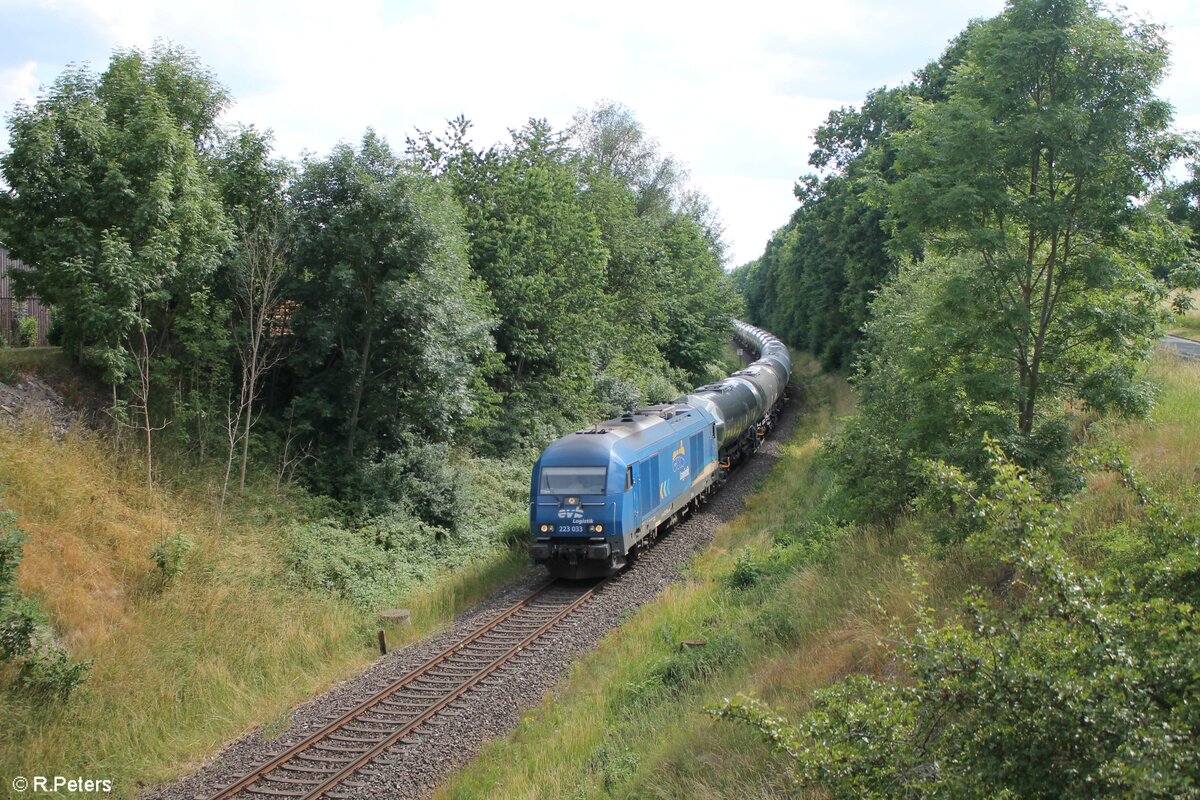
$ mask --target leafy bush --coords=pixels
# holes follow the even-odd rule
[[[1200,569],[1195,556],[1196,519],[1150,512],[1148,533],[1165,557],[1138,570],[1105,579],[1076,570],[1059,545],[1068,527],[1065,510],[1044,500],[1026,474],[1005,459],[995,441],[987,441],[994,477],[987,494],[952,467],[940,471],[945,490],[977,524],[967,540],[971,548],[1008,566],[1013,574],[1007,606],[976,591],[963,598],[961,619],[941,625],[918,585],[917,625],[910,633],[897,628],[895,657],[906,678],[884,681],[858,675],[816,695],[812,711],[795,727],[756,700],[735,697],[713,713],[750,724],[793,761],[799,782],[823,786],[834,798],[1096,798],[1109,797],[1200,798],[1200,707],[1200,638],[1191,597],[1176,594],[1180,588],[1193,586]]]
[[[39,627],[30,647],[24,658],[18,680],[20,686],[31,693],[59,700],[65,700],[87,680],[93,661],[73,661],[67,650],[55,641],[52,630],[47,627]]]
[[[25,533],[15,525],[16,517],[10,512],[0,509],[0,660],[16,658],[28,652],[31,638],[39,619],[33,606],[22,597],[16,586],[17,571],[21,560]]]
[[[681,393],[674,383],[667,377],[656,373],[650,377],[646,384],[645,393],[647,403],[652,404],[669,402],[677,398]]]
[[[594,379],[594,391],[599,407],[599,416],[614,417],[626,412],[634,410],[646,404],[646,398],[636,382],[608,373],[602,373]]]
[[[296,580],[305,587],[333,593],[365,609],[375,609],[394,601],[399,594],[444,570],[467,563],[494,552],[498,546],[519,546],[528,534],[527,514],[529,466],[523,459],[506,460],[453,457],[437,446],[429,445],[413,465],[413,451],[397,455],[389,468],[391,482],[408,492],[381,512],[355,524],[331,516],[292,528],[285,557]],[[454,528],[437,526],[411,510],[421,503],[444,503],[443,513],[454,518]],[[443,452],[440,462],[428,454]]]
[[[335,520],[326,520],[305,524],[294,531],[287,557],[292,571],[305,587],[323,590],[344,598],[362,608],[371,608],[381,605],[388,589],[388,578],[395,575],[391,568],[393,560],[388,551],[376,545],[371,531],[341,527]]]
[[[733,589],[744,589],[752,587],[761,581],[766,574],[766,570],[753,557],[749,550],[744,549],[739,554],[731,571],[724,579],[726,585]]]
[[[464,476],[451,464],[449,448],[446,444],[426,442],[411,434],[406,434],[396,450],[363,465],[355,470],[354,483],[347,486],[346,505],[356,518],[365,518],[388,514],[400,509],[432,526],[454,533],[462,522],[466,511],[466,500],[463,493]]]
[[[32,317],[23,317],[18,324],[18,339],[22,347],[35,347],[38,342],[38,323],[36,318]]]
[[[164,585],[173,581],[182,573],[185,556],[192,547],[193,543],[179,534],[175,534],[161,540],[151,551],[150,556],[154,561],[159,573],[160,579]]]

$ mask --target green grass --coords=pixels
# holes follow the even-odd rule
[[[852,402],[847,386],[833,377],[815,377],[810,366],[805,380],[806,414],[761,490],[748,499],[744,513],[718,531],[713,546],[695,560],[687,582],[667,589],[660,601],[643,608],[574,666],[564,682],[507,737],[495,741],[438,791],[438,798],[712,798],[825,797],[820,790],[797,789],[790,781],[786,763],[745,726],[713,720],[706,711],[734,692],[750,691],[794,719],[808,709],[811,693],[855,672],[891,676],[896,667],[885,644],[895,623],[911,620],[914,569],[934,606],[949,614],[966,587],[994,580],[990,566],[970,562],[961,550],[933,551],[919,517],[905,518],[891,530],[829,527],[822,507],[830,481],[816,456],[821,435],[833,429]],[[1195,499],[1200,473],[1194,455],[1200,445],[1200,369],[1164,354],[1149,368],[1162,393],[1150,420],[1103,424],[1092,433],[1125,444],[1136,467],[1174,500]],[[1127,490],[1104,474],[1095,476],[1075,504],[1080,547],[1112,547],[1094,539],[1137,512]],[[747,588],[733,588],[735,576],[762,576]],[[706,639],[703,649],[680,649],[683,639]]]
[[[1176,316],[1168,326],[1169,332],[1182,337],[1200,340],[1200,290],[1193,290],[1191,294],[1195,308]]]
[[[910,582],[900,555],[920,549],[921,532],[911,524],[889,534],[831,526],[822,507],[830,479],[816,458],[820,440],[852,406],[849,388],[838,378],[814,375],[815,366],[806,362],[804,417],[785,446],[782,458],[760,490],[747,500],[745,513],[718,531],[713,546],[695,560],[687,582],[669,588],[658,602],[645,607],[577,664],[558,691],[526,717],[512,735],[487,746],[480,756],[439,791],[440,798],[629,797],[777,797],[790,791],[786,773],[766,748],[740,727],[711,721],[705,710],[728,693],[752,686],[773,702],[800,703],[809,690],[853,669],[880,665],[877,642],[885,630],[876,605],[903,611],[910,598]],[[935,571],[953,577],[954,565],[933,565]],[[704,647],[684,648],[681,641],[703,639]],[[954,577],[941,583],[948,592],[962,581]]]

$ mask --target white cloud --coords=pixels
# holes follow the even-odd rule
[[[664,147],[690,166],[694,183],[711,196],[727,226],[733,264],[754,258],[795,207],[791,186],[806,171],[811,132],[834,106],[858,103],[870,88],[899,83],[942,50],[972,17],[990,16],[1003,9],[1003,0],[937,0],[902,4],[871,0],[831,2],[658,2],[615,0],[602,4],[576,4],[545,0],[434,0],[245,1],[58,0],[52,13],[92,30],[111,47],[147,46],[160,36],[192,49],[229,85],[237,101],[228,118],[275,130],[280,152],[293,157],[305,149],[322,154],[338,140],[357,140],[369,124],[399,147],[415,127],[441,129],[444,120],[462,113],[474,121],[477,142],[492,143],[533,115],[563,127],[575,109],[605,98],[626,103]],[[1155,19],[1170,23],[1176,65],[1163,90],[1176,103],[1180,125],[1200,129],[1200,87],[1191,80],[1200,67],[1200,10],[1194,0],[1145,0],[1139,7]],[[5,109],[35,86],[33,62],[7,66],[0,54],[0,101]],[[36,4],[33,0],[0,0],[8,17]],[[103,61],[106,52],[78,56]],[[55,76],[37,73],[43,84]]]
[[[6,114],[10,112],[14,105],[19,102],[28,104],[35,101],[39,84],[37,72],[37,63],[33,61],[27,61],[18,67],[12,68],[0,67],[0,111]]]

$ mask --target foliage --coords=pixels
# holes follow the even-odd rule
[[[193,546],[192,542],[180,534],[176,533],[159,541],[151,551],[150,556],[158,570],[160,580],[164,585],[173,581],[183,573],[184,559]]]
[[[38,339],[38,323],[36,318],[32,317],[23,317],[18,324],[18,340],[21,347],[33,347],[37,345]]]
[[[1040,403],[1070,396],[1099,409],[1140,410],[1142,396],[1131,375],[1156,338],[1161,291],[1130,241],[1130,231],[1143,226],[1147,212],[1128,200],[1146,195],[1150,177],[1161,174],[1178,150],[1178,139],[1169,133],[1170,107],[1153,93],[1167,66],[1166,46],[1158,28],[1103,16],[1086,0],[1058,0],[1050,3],[1012,2],[1002,15],[973,28],[963,63],[953,72],[945,102],[914,106],[911,129],[896,135],[900,179],[887,192],[891,217],[905,225],[905,238],[920,237],[939,252],[962,253],[977,304],[966,308],[965,316],[994,333],[977,346],[1008,364],[1014,389],[1010,410],[1023,437],[1034,436]]]
[[[61,701],[65,700],[88,679],[93,664],[92,660],[73,661],[68,651],[54,640],[51,628],[43,626],[36,630],[29,649],[22,660],[21,668],[18,678],[18,684],[31,694]]]
[[[465,210],[472,269],[486,283],[497,313],[496,345],[503,362],[489,381],[501,399],[494,423],[482,427],[480,444],[490,452],[527,444],[539,446],[547,439],[600,414],[616,413],[638,403],[677,396],[679,387],[694,382],[720,354],[729,318],[739,307],[722,267],[719,228],[703,199],[684,188],[682,172],[672,159],[663,156],[626,108],[604,103],[589,113],[580,112],[568,134],[557,132],[538,119],[513,132],[510,143],[480,151],[468,140],[469,123],[460,117],[440,138],[422,133],[409,149],[428,171],[450,186]]]
[[[16,587],[17,572],[22,556],[22,547],[26,534],[16,526],[16,516],[7,510],[0,509],[0,661],[25,655],[29,649],[31,638],[40,619],[35,609]]]
[[[359,149],[340,144],[327,159],[307,161],[289,196],[296,218],[297,282],[290,296],[299,304],[290,323],[297,341],[290,361],[296,380],[294,416],[316,445],[316,470],[309,473],[318,488],[341,495],[366,463],[400,447],[407,431],[438,443],[450,440],[485,400],[481,381],[489,366],[491,310],[481,285],[470,276],[459,212],[444,189],[397,158],[382,138],[368,131]]]
[[[976,591],[962,599],[962,619],[939,623],[918,582],[915,630],[896,630],[896,658],[907,679],[898,682],[856,676],[816,695],[813,710],[794,728],[760,703],[742,698],[726,702],[716,714],[748,722],[791,758],[801,782],[822,785],[835,797],[1062,797],[1196,797],[1200,766],[1193,744],[1200,731],[1200,718],[1191,702],[1200,686],[1194,580],[1177,578],[1199,574],[1194,554],[1200,520],[1158,510],[1149,515],[1146,536],[1172,555],[1136,571],[1101,578],[1073,567],[1060,548],[1068,527],[1066,510],[1043,500],[1029,476],[1006,459],[996,441],[987,442],[994,478],[986,495],[959,471],[941,464],[935,468],[958,516],[972,531],[969,542],[979,553],[1002,562],[1012,571],[1009,602],[1000,604]],[[1163,587],[1193,587],[1183,592]]]
[[[5,195],[2,210],[11,251],[34,268],[14,275],[18,292],[33,294],[54,305],[68,352],[89,350],[91,359],[103,367],[106,381],[121,385],[131,370],[137,332],[148,330],[150,342],[166,344],[180,320],[201,312],[208,299],[208,283],[228,238],[225,217],[203,170],[204,150],[228,95],[189,52],[158,44],[149,54],[136,50],[115,53],[106,71],[98,76],[81,67],[68,69],[34,106],[19,105],[10,121],[10,150],[0,162],[11,191]]]
[[[0,197],[0,226],[9,231],[7,246],[32,269],[14,274],[15,291],[35,295],[54,306],[65,351],[97,368],[112,389],[114,417],[143,431],[147,484],[153,480],[152,433],[164,427],[171,397],[184,406],[197,406],[195,377],[220,374],[221,338],[212,336],[222,314],[213,292],[213,279],[230,238],[225,213],[206,169],[208,150],[216,131],[216,119],[228,103],[227,93],[190,52],[158,43],[148,54],[135,49],[115,52],[105,72],[98,76],[85,67],[69,67],[34,106],[18,105],[9,123],[10,149],[0,160],[9,190]]]
[[[552,420],[556,427],[567,420],[582,421],[589,411],[593,359],[605,338],[603,284],[605,255],[596,220],[581,199],[573,159],[562,138],[543,121],[532,121],[519,131],[513,131],[511,144],[479,152],[461,137],[447,156],[446,175],[455,194],[465,210],[472,270],[486,284],[499,318],[494,332],[497,348],[504,360],[503,369],[494,376],[494,384],[503,399],[498,422],[490,442],[500,452],[519,442],[531,418]]]
[[[725,579],[726,585],[734,589],[745,589],[753,586],[763,579],[766,573],[762,566],[756,561],[751,553],[745,550],[739,553],[732,569]]]
[[[884,223],[886,214],[875,199],[880,187],[895,180],[893,134],[908,127],[908,107],[914,97],[937,98],[946,66],[931,65],[917,81],[894,89],[880,89],[870,92],[861,107],[836,109],[816,131],[816,146],[808,161],[814,167],[833,170],[825,176],[805,175],[794,188],[800,204],[787,224],[775,233],[760,258],[735,270],[733,279],[746,300],[750,320],[792,343],[818,355],[826,369],[850,366],[875,292],[896,271],[891,232]],[[942,61],[952,63],[958,56],[953,45]]]
[[[978,477],[988,461],[978,444],[984,432],[996,437],[1019,463],[1038,471],[1056,493],[1079,488],[1065,408],[1141,416],[1149,409],[1154,393],[1137,371],[1159,335],[1165,288],[1152,274],[1151,264],[1183,258],[1178,231],[1155,204],[1134,203],[1178,151],[1178,139],[1168,132],[1169,108],[1152,94],[1165,66],[1165,48],[1157,29],[1106,17],[1081,0],[1046,3],[1013,2],[1002,16],[969,27],[959,42],[960,56],[936,101],[913,99],[906,128],[889,136],[896,179],[879,186],[877,196],[887,203],[893,252],[912,252],[872,305],[856,378],[862,402],[861,414],[830,447],[830,457],[841,475],[846,512],[861,519],[894,516],[926,483],[920,464],[926,459],[944,460]]]

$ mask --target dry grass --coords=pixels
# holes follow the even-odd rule
[[[57,443],[35,422],[19,430],[0,426],[0,503],[17,513],[19,526],[29,534],[18,579],[21,589],[37,598],[73,657],[95,659],[91,679],[66,706],[48,705],[14,691],[0,693],[0,775],[61,774],[113,779],[115,797],[131,797],[145,786],[176,777],[243,732],[285,714],[288,709],[358,671],[377,656],[374,616],[327,596],[295,591],[281,559],[285,527],[304,510],[290,499],[267,488],[233,504],[218,523],[211,492],[201,476],[175,479],[185,490],[169,489],[164,481],[148,492],[132,456],[118,457],[109,443],[91,434],[76,431]],[[523,568],[526,559],[500,551],[494,557],[432,583],[401,602],[413,609],[415,625],[389,633],[392,646],[445,625],[453,614]],[[193,542],[178,580],[165,585],[150,552],[165,537],[177,534]]]
[[[178,510],[165,507],[166,499],[128,484],[111,482],[113,470],[103,447],[86,435],[74,431],[64,442],[54,442],[43,427],[35,424],[18,431],[0,431],[0,485],[8,486],[4,503],[18,514],[21,527],[29,534],[19,580],[22,590],[40,597],[59,631],[75,651],[88,657],[101,648],[125,615],[136,595],[148,586],[154,566],[148,554],[160,539],[177,533]]]

